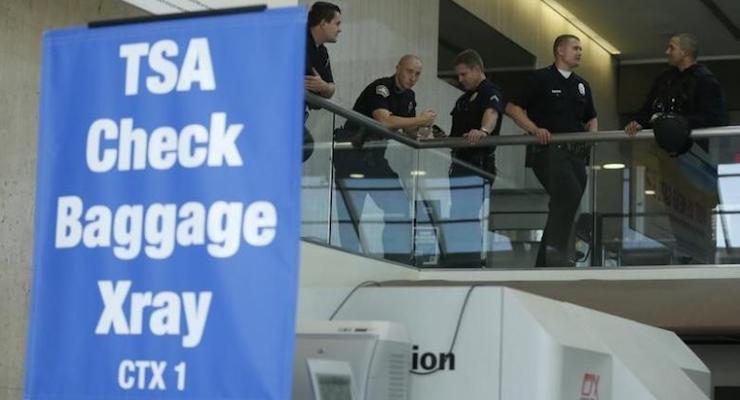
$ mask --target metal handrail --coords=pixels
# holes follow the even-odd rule
[[[323,108],[367,128],[373,132],[389,139],[397,141],[415,149],[423,149],[446,148],[450,149],[461,148],[502,146],[513,145],[537,144],[537,138],[531,135],[515,134],[483,137],[475,146],[468,143],[467,139],[456,137],[447,137],[423,140],[419,140],[391,131],[373,119],[354,111],[343,107],[332,101],[306,91],[306,102],[313,106]],[[560,133],[552,135],[551,143],[588,142],[622,142],[653,139],[653,130],[644,130],[633,136],[628,136],[621,131],[600,131],[596,133],[579,132],[575,133]],[[692,138],[705,138],[735,136],[740,136],[740,126],[721,127],[692,130]]]
[[[418,141],[409,137],[392,131],[382,125],[375,120],[353,110],[347,109],[337,104],[332,101],[310,92],[305,92],[305,102],[315,107],[320,107],[369,129],[371,131],[384,137],[395,140],[414,148],[418,148]]]
[[[447,148],[447,146],[437,146],[421,147],[422,142],[408,136],[394,132],[385,127],[373,119],[359,113],[353,110],[346,109],[329,100],[310,92],[306,92],[306,102],[315,107],[323,108],[367,128],[372,132],[409,146],[415,149],[428,148],[428,149]],[[456,164],[460,165],[475,174],[489,180],[495,179],[495,175],[465,161],[453,157],[451,161]],[[337,149],[349,149],[354,146],[348,142],[336,142],[331,145]],[[363,143],[363,148],[383,148],[384,144],[371,142]]]

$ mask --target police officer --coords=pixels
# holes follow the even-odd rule
[[[626,125],[625,130],[628,135],[634,135],[640,130],[646,127],[653,127],[657,143],[672,156],[677,156],[691,149],[691,142],[688,138],[690,129],[727,125],[728,117],[725,107],[724,97],[719,83],[707,67],[697,63],[698,49],[698,40],[694,35],[686,33],[675,34],[669,41],[665,53],[670,68],[661,74],[655,81],[643,106],[638,113],[635,119]],[[682,215],[674,209],[669,215],[669,221],[676,240],[673,263],[690,262],[712,264],[715,259],[716,245],[710,233],[713,229],[711,217],[706,220],[699,235],[690,236],[680,234],[686,231],[686,226],[696,226],[702,220]],[[718,199],[716,169],[714,174],[703,173],[703,185],[695,185],[687,175],[677,178],[685,182],[681,189],[699,191],[709,195],[705,201],[697,204],[702,210],[697,210],[697,215],[711,215]],[[683,118],[689,129],[676,129],[669,121],[677,115]],[[708,144],[705,139],[696,143],[708,151]],[[692,249],[690,256],[682,254],[688,249]],[[663,160],[663,164],[675,162],[670,160]],[[691,219],[691,224],[687,224],[687,219]]]
[[[691,129],[727,125],[728,117],[725,108],[724,98],[718,81],[706,66],[697,63],[698,49],[698,41],[694,35],[686,33],[681,33],[673,36],[669,41],[665,52],[670,68],[659,76],[654,83],[643,106],[634,120],[628,123],[625,128],[625,132],[629,135],[634,135],[645,127],[651,127],[652,121],[662,113],[675,113],[685,117]]]
[[[548,145],[552,134],[587,131],[595,133],[598,129],[597,116],[593,102],[591,89],[587,81],[572,71],[580,65],[582,53],[580,38],[566,34],[557,37],[553,45],[555,61],[552,65],[534,72],[528,81],[524,91],[507,105],[506,111],[528,134],[536,136],[540,146],[528,146],[526,165],[532,168],[537,178],[550,196],[549,213],[538,252],[536,266],[550,266],[557,267],[574,266],[573,255],[573,224],[587,181],[585,166],[589,149],[582,143],[563,145]]]
[[[328,53],[325,43],[335,43],[341,30],[341,11],[339,7],[331,3],[320,1],[313,4],[308,14],[308,24],[306,55],[304,86],[306,90],[326,98],[331,98],[335,91],[335,85]],[[307,127],[305,125],[303,142],[304,146],[303,157],[304,162],[310,157],[313,152],[314,139]],[[308,110],[310,106],[306,105],[304,120],[308,120]]]
[[[468,49],[457,55],[454,62],[454,67],[460,84],[465,92],[458,98],[452,111],[452,125],[450,136],[467,138],[468,143],[475,144],[483,137],[499,134],[505,103],[501,90],[485,77],[483,60],[475,50]],[[479,213],[486,189],[490,190],[493,181],[480,176],[464,166],[453,162],[449,168],[451,199],[450,220],[445,228],[445,236],[448,240],[448,252],[450,256],[446,266],[479,267],[482,263],[482,230]],[[452,155],[455,159],[467,162],[494,175],[496,174],[495,159],[495,147],[460,149],[453,151]]]
[[[337,198],[344,200],[343,204],[338,204],[339,230],[342,247],[357,251],[360,246],[360,235],[356,229],[366,198],[370,197],[384,211],[383,248],[385,258],[406,262],[410,261],[411,243],[409,200],[404,193],[398,176],[385,159],[385,138],[369,132],[356,124],[348,122],[344,130],[354,137],[355,149],[336,151],[334,159],[336,184],[339,191]],[[417,116],[415,94],[412,88],[418,80],[422,70],[422,61],[415,55],[405,55],[399,60],[394,76],[377,79],[365,88],[355,102],[353,110],[374,119],[390,130],[414,131],[421,127],[431,127],[437,115],[433,110],[427,110]]]
[[[306,56],[305,89],[326,98],[331,98],[335,91],[335,87],[328,52],[324,43],[336,43],[338,36],[341,31],[341,11],[339,7],[331,3],[320,1],[313,4],[308,14],[308,26]]]

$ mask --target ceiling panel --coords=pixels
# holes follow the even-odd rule
[[[154,14],[163,14],[193,11],[199,11],[211,9],[220,9],[255,5],[266,4],[270,7],[279,7],[296,5],[298,0],[122,0],[125,2]]]
[[[447,71],[452,70],[454,57],[461,51],[468,48],[474,49],[479,52],[487,69],[512,69],[523,68],[534,69],[536,57],[494,29],[488,24],[451,0],[440,0],[439,23],[439,32],[440,54],[438,58],[440,71]]]
[[[736,0],[715,0],[716,3],[720,8],[729,18],[734,24],[736,26],[740,27],[740,1]]]

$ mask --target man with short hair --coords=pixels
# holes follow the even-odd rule
[[[580,39],[575,35],[565,34],[557,37],[553,44],[554,63],[548,67],[535,71],[530,78],[523,93],[507,105],[506,112],[528,134],[536,136],[540,145],[528,146],[526,165],[532,168],[538,180],[550,196],[549,213],[538,252],[536,266],[561,267],[574,266],[573,224],[587,181],[585,166],[588,156],[588,146],[582,143],[548,144],[553,134],[573,132],[597,132],[598,122],[589,83],[572,71],[581,64],[582,48]]]
[[[719,83],[709,69],[704,65],[697,63],[698,49],[698,40],[694,35],[686,33],[675,34],[669,41],[665,53],[668,63],[671,67],[657,78],[652,87],[643,106],[634,119],[625,126],[625,132],[630,135],[634,135],[645,127],[651,127],[651,123],[660,113],[674,113],[682,115],[687,118],[690,129],[727,125],[728,117],[725,108],[724,97]]]
[[[320,1],[313,4],[308,14],[308,27],[306,56],[305,89],[326,98],[331,98],[335,91],[335,87],[327,49],[324,43],[336,43],[338,36],[341,31],[341,11],[339,7],[331,3]]]
[[[408,263],[411,259],[411,229],[408,197],[404,193],[398,174],[391,168],[385,156],[387,139],[371,132],[350,121],[345,126],[344,131],[354,138],[353,143],[357,148],[334,151],[335,179],[340,198],[344,200],[343,204],[338,204],[339,232],[342,247],[357,251],[361,248],[361,236],[357,227],[367,197],[371,198],[383,211],[383,257]],[[353,110],[377,121],[388,129],[413,132],[422,127],[432,127],[437,114],[431,110],[426,110],[417,116],[415,94],[412,88],[417,82],[422,70],[422,61],[416,55],[405,55],[398,62],[394,75],[373,81],[362,92],[356,100]]]
[[[341,30],[341,11],[339,7],[329,2],[319,1],[314,3],[309,11],[307,25],[308,27],[304,84],[305,90],[326,98],[331,98],[335,92],[335,85],[328,53],[325,43],[335,43]],[[303,148],[303,162],[307,161],[312,156],[314,139],[308,127],[304,124]],[[304,110],[304,122],[307,122],[309,114],[308,110],[314,108],[307,104]]]
[[[454,160],[464,161],[495,176],[495,147],[457,149],[452,152],[453,162],[450,167],[450,219],[445,225],[445,237],[448,242],[448,258],[444,266],[481,267],[485,259],[483,250],[483,240],[480,210],[486,196],[486,191],[490,192],[493,182]],[[499,88],[487,79],[482,58],[475,50],[467,49],[457,55],[454,61],[454,67],[458,80],[464,92],[457,100],[451,113],[452,119],[451,137],[465,137],[470,144],[476,144],[483,137],[499,134],[506,103]],[[482,217],[487,218],[487,210]]]
[[[699,47],[697,38],[693,34],[681,33],[670,37],[665,53],[670,68],[661,74],[655,81],[642,107],[634,119],[625,126],[625,132],[629,135],[634,135],[643,128],[654,128],[657,143],[669,154],[663,157],[658,153],[657,174],[670,188],[675,180],[681,183],[674,186],[682,197],[694,194],[689,218],[683,206],[671,201],[662,204],[667,212],[671,232],[675,239],[672,263],[694,263],[711,264],[715,262],[716,244],[712,235],[713,230],[712,215],[718,199],[716,168],[708,165],[702,166],[700,183],[684,172],[677,176],[670,172],[685,170],[678,165],[683,163],[691,168],[693,156],[686,158],[679,157],[690,150],[693,144],[687,131],[692,129],[728,125],[728,120],[723,93],[719,82],[707,67],[697,62]],[[696,140],[697,146],[709,151],[708,140]],[[670,124],[672,120],[683,120],[677,123],[682,129],[672,129]]]

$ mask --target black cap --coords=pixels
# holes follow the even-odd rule
[[[687,119],[679,114],[671,113],[663,113],[651,121],[656,142],[662,148],[673,157],[686,153],[692,147],[693,143],[691,136],[691,130]]]

